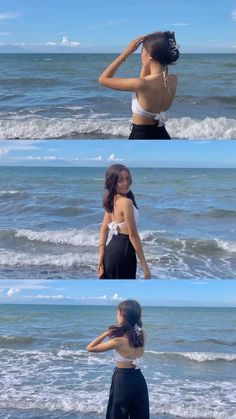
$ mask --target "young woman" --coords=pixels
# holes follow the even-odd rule
[[[99,241],[99,257],[97,274],[99,278],[114,279],[135,279],[137,266],[136,253],[143,268],[144,278],[150,279],[151,274],[144,256],[141,241],[137,231],[138,209],[134,196],[130,189],[132,181],[130,172],[128,168],[119,164],[109,166],[105,176],[105,185],[106,193],[103,201],[103,205],[105,209],[105,213],[100,232]]]
[[[165,128],[165,123],[166,117],[164,113],[170,108],[176,93],[177,77],[174,75],[168,75],[168,65],[174,63],[179,57],[179,53],[173,32],[165,31],[167,32],[158,32],[148,35],[139,37],[131,42],[128,46],[105,70],[101,75],[98,81],[104,86],[112,89],[121,90],[132,91],[132,110],[133,114],[132,119],[132,130],[129,139],[171,139]],[[113,77],[120,66],[143,42],[141,57],[142,65],[140,77],[126,78],[119,78]]]
[[[149,419],[149,403],[147,386],[140,369],[140,362],[143,356],[145,343],[144,332],[142,328],[141,312],[141,308],[138,302],[134,300],[127,300],[122,302],[118,305],[117,318],[118,325],[111,326],[103,333],[91,342],[87,347],[88,352],[103,352],[114,349],[116,367],[113,374],[108,404],[107,408],[106,419]],[[108,336],[109,340],[104,342]]]

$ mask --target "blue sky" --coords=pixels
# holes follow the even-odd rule
[[[68,140],[18,141],[0,140],[0,166],[80,166],[105,167],[116,161],[131,167],[180,167],[231,168],[236,168],[236,141],[175,141],[171,142],[167,141],[143,141],[133,142],[109,140],[104,141],[100,140],[91,140],[87,141],[79,140]]]
[[[236,281],[232,280],[211,280],[197,281],[185,280],[147,281],[143,280],[139,281],[112,281],[84,280],[0,280],[0,303],[13,304],[49,304],[116,305],[123,299],[132,298],[137,299],[142,305],[167,306],[204,306],[219,307],[236,307]]]
[[[31,51],[93,52],[118,52],[132,39],[139,35],[159,30],[171,30],[176,32],[176,36],[182,52],[236,52],[236,42],[235,28],[236,24],[236,0],[228,0],[224,2],[220,0],[171,0],[167,2],[158,0],[150,0],[146,3],[142,0],[126,0],[112,1],[104,0],[100,2],[93,0],[1,0],[0,7],[0,43],[4,45],[15,45]]]

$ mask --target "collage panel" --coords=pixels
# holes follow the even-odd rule
[[[145,5],[140,0],[124,2],[62,0],[39,1],[3,0],[0,6],[0,345],[0,419],[236,419],[236,329],[235,325],[236,295],[235,187],[236,161],[236,139],[235,98],[235,30],[236,10],[233,0],[222,6],[219,1],[200,0],[195,4],[184,1],[161,3],[151,0]]]
[[[147,384],[149,404],[141,417],[139,413],[134,418],[147,418],[150,409],[150,419],[201,418],[235,418],[236,364],[235,339],[236,281],[224,280],[187,281],[183,280],[148,281],[115,281],[33,280],[0,280],[0,290],[1,347],[0,352],[1,377],[0,418],[103,419],[110,407],[108,402],[112,375],[122,386],[119,395],[122,399],[125,391],[140,406]],[[103,345],[109,345],[108,328],[117,324],[117,313],[129,304],[128,314],[135,304],[141,304],[140,333],[145,332],[145,353],[139,356],[139,369],[114,369],[117,358],[112,348],[98,347],[99,335]],[[124,347],[118,350],[124,355]],[[141,388],[142,395],[137,397]],[[93,352],[91,348],[100,349]]]
[[[70,0],[70,6],[66,0],[37,1],[27,2],[20,0],[2,0],[0,43],[0,139],[129,139],[156,139],[227,140],[236,138],[235,99],[235,3],[231,0],[223,8],[219,0],[212,6],[210,1],[200,0],[195,4],[181,0],[177,3],[173,0],[168,3],[150,0],[146,6],[139,0],[122,1],[112,4],[107,0],[103,0],[103,6],[93,0],[83,3],[77,0]]]
[[[35,142],[1,141],[0,145],[4,153],[0,156],[1,226],[1,246],[0,279],[94,279],[98,277],[112,279],[152,278],[157,279],[236,279],[235,241],[235,179],[236,167],[235,152],[236,142],[195,142],[181,141],[177,143],[144,141],[134,143],[126,142],[116,143],[111,140],[106,142],[92,141],[79,141],[60,140]],[[128,181],[124,176],[124,186],[120,183],[116,170],[128,176]],[[114,211],[104,206],[104,199],[114,205]],[[136,271],[136,257],[138,262]]]

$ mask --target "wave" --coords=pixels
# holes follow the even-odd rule
[[[230,341],[222,339],[212,338],[207,338],[205,339],[191,340],[191,344],[196,343],[213,343],[217,345],[235,346],[236,346],[236,341]],[[183,339],[178,339],[174,340],[174,343],[189,343],[189,340]],[[236,331],[231,329],[231,331]],[[223,330],[224,332],[226,331],[224,330]]]
[[[104,119],[101,114],[87,115],[84,120],[79,113],[73,117],[67,117],[61,118],[53,116],[53,109],[49,117],[44,117],[39,114],[33,117],[31,112],[19,118],[15,112],[14,115],[4,115],[0,121],[0,139],[37,139],[88,138],[94,139],[119,138],[127,138],[129,134],[130,119],[124,118],[114,118]],[[170,118],[167,122],[166,126],[172,138],[177,139],[236,139],[236,119],[232,119],[224,117],[214,118],[207,118],[199,120],[188,117]]]
[[[29,336],[14,336],[0,335],[0,347],[4,347],[4,348],[8,347],[21,346],[34,343],[37,339],[33,337]]]
[[[1,190],[0,193],[0,199],[7,198],[16,199],[20,198],[19,199],[27,198],[31,195],[28,192],[19,190]]]
[[[31,77],[23,77],[19,78],[15,78],[9,79],[11,78],[4,78],[6,79],[1,78],[0,85],[4,85],[4,87],[8,86],[9,87],[21,87],[25,88],[30,87],[47,87],[63,85],[64,83],[61,79],[50,77],[45,78],[35,77],[37,78]]]
[[[98,247],[98,231],[96,234],[94,231],[86,230],[87,229],[79,230],[75,229],[56,231],[34,231],[26,229],[18,229],[14,234],[16,238],[25,238],[30,241],[38,241],[46,243],[65,244],[76,246],[89,246]]]
[[[202,212],[195,215],[198,217],[208,217],[223,218],[236,217],[236,211],[231,209],[230,210],[226,209],[214,209],[206,212]]]
[[[149,351],[144,352],[149,355],[157,357],[162,356],[167,357],[171,359],[182,358],[186,358],[192,361],[200,362],[217,361],[225,361],[229,362],[236,361],[236,354],[223,353],[211,352],[167,352]]]
[[[175,250],[180,250],[184,252],[189,254],[190,250],[192,255],[199,254],[208,255],[212,255],[216,254],[221,250],[222,250],[228,253],[236,253],[236,242],[217,239],[184,238],[172,238],[164,237],[158,232],[150,230],[151,231],[146,231],[140,232],[140,236],[144,244],[151,245],[155,244],[160,246],[164,249]]]
[[[144,230],[140,232],[140,236],[145,247],[146,244],[148,254],[152,245],[160,246],[163,250],[167,249],[175,251],[178,250],[189,254],[190,250],[192,255],[201,254],[213,255],[223,250],[225,252],[231,254],[236,252],[236,242],[218,239],[184,238],[169,238],[164,236],[165,231]],[[73,229],[52,231],[48,230],[42,231],[36,231],[28,229],[6,230],[0,230],[0,237],[5,239],[10,238],[24,239],[34,242],[48,243],[66,245],[89,247],[98,247],[98,230],[86,229]],[[155,259],[154,255],[151,256]],[[158,259],[161,256],[157,256]]]
[[[43,254],[37,254],[34,250],[34,253],[23,252],[15,251],[6,251],[0,250],[0,266],[15,267],[35,267],[33,266],[42,267],[50,267],[71,268],[76,269],[82,266],[92,267],[95,275],[95,268],[97,261],[97,255],[93,252],[83,252],[83,254],[73,253],[54,254],[48,255],[47,253]],[[46,275],[45,271],[43,274]]]

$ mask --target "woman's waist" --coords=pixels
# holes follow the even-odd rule
[[[120,231],[116,234],[114,234],[113,232],[112,237],[114,237],[118,239],[122,239],[126,240],[124,239],[128,240],[129,239],[129,235],[128,232],[122,232]]]
[[[133,362],[131,361],[116,361],[116,368],[121,369],[137,369],[135,365],[131,363]]]
[[[132,119],[132,123],[135,125],[143,125],[152,127],[155,126],[163,126],[165,123],[167,119],[167,114],[164,112],[159,112],[161,113],[151,115],[149,116],[145,116],[134,113],[133,112]]]

